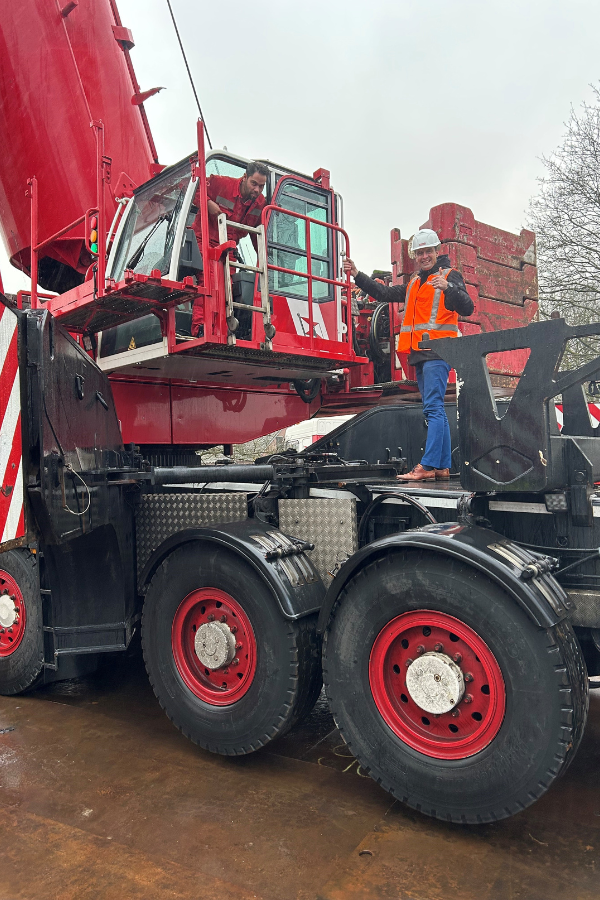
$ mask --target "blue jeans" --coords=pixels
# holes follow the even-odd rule
[[[449,424],[444,406],[444,399],[449,373],[451,367],[444,361],[440,359],[433,359],[416,365],[417,381],[423,402],[423,411],[428,424],[428,430],[425,451],[420,464],[437,469],[451,468],[451,445]]]

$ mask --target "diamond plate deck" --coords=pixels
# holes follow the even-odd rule
[[[358,549],[356,499],[316,499],[283,500],[279,501],[279,529],[286,534],[313,543],[315,547],[314,551],[308,553],[326,586],[333,580],[329,572],[337,565]]]
[[[137,573],[139,579],[145,565],[156,548],[171,535],[186,528],[217,523],[227,523],[247,519],[247,495],[241,492],[219,494],[200,494],[184,493],[162,494],[149,494],[142,497],[136,513]]]

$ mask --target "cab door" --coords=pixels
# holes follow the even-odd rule
[[[269,265],[278,267],[269,271],[269,291],[273,304],[273,323],[277,329],[278,345],[287,334],[290,346],[302,347],[308,345],[312,330],[314,345],[323,349],[326,342],[342,342],[346,327],[342,320],[340,290],[332,282],[337,276],[337,258],[335,232],[317,222],[334,224],[334,197],[332,192],[294,176],[284,176],[278,182],[271,203],[291,213],[289,214],[275,210],[270,213],[267,230],[267,252]],[[313,277],[307,278],[309,253],[311,258],[310,273]],[[312,296],[312,317],[308,302]],[[303,216],[315,221],[308,224]]]

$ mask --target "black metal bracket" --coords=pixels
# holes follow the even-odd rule
[[[589,524],[589,490],[600,477],[600,442],[590,424],[583,383],[600,373],[600,356],[573,371],[558,371],[568,339],[600,334],[600,322],[582,326],[570,326],[561,318],[529,325],[523,328],[472,335],[459,340],[451,339],[422,342],[419,347],[436,350],[457,372],[459,442],[461,450],[461,484],[469,491],[540,492],[571,486],[572,511],[581,524]],[[530,355],[506,411],[500,415],[494,396],[486,360],[487,354],[529,348]],[[554,405],[550,400],[562,394],[564,426],[559,434]]]

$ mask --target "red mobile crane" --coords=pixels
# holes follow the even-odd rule
[[[600,456],[580,385],[600,371],[599,359],[572,374],[558,372],[565,340],[600,331],[599,325],[570,330],[562,320],[531,324],[536,312],[535,245],[530,231],[517,236],[476,222],[470,210],[449,203],[433,209],[426,224],[436,230],[477,304],[464,341],[435,342],[464,385],[452,426],[460,478],[440,487],[400,487],[394,477],[419,458],[426,430],[409,368],[394,352],[399,314],[385,305],[360,309],[356,328],[340,262],[349,249],[338,197],[324,168],[308,176],[269,161],[267,200],[257,232],[258,257],[232,261],[225,216],[219,217],[219,246],[197,249],[192,222],[208,235],[206,177],[212,173],[240,175],[247,161],[222,151],[205,154],[201,122],[196,153],[168,169],[158,164],[142,102],[156,90],[140,91],[129,58],[133,37],[120,21],[114,0],[23,0],[4,9],[0,29],[0,222],[13,264],[32,275],[32,291],[0,304],[0,693],[13,694],[91,669],[102,652],[124,650],[140,627],[145,661],[156,695],[173,722],[198,744],[216,753],[251,753],[286,731],[311,709],[324,680],[336,722],[362,766],[397,797],[431,815],[473,824],[513,814],[540,796],[574,756],[586,721],[588,669],[600,673],[600,579],[594,486],[600,477]],[[243,441],[315,414],[364,411],[303,453],[277,456],[250,466],[185,466],[185,450]],[[393,280],[406,278],[413,266],[398,232],[392,234]],[[191,337],[191,303],[204,299],[204,334]],[[563,429],[559,435],[552,398],[562,394]],[[512,400],[495,397],[491,387],[515,387]]]
[[[380,310],[364,357],[353,336],[349,312],[349,286],[341,276],[341,255],[349,249],[341,218],[341,203],[324,168],[307,177],[270,162],[258,266],[244,245],[240,249],[249,268],[232,271],[224,244],[199,257],[190,221],[194,215],[195,185],[199,184],[201,231],[207,232],[205,172],[241,176],[247,161],[221,150],[204,155],[202,128],[198,133],[198,151],[189,159],[166,169],[159,164],[142,102],[156,90],[141,91],[131,64],[132,33],[121,24],[115,1],[46,4],[27,0],[5,11],[0,32],[2,43],[0,136],[5,149],[0,174],[0,225],[14,265],[32,276],[32,307],[42,302],[61,323],[84,342],[111,379],[124,440],[142,446],[153,459],[174,447],[168,458],[190,461],[195,448],[242,442],[320,413],[356,412],[415,390],[412,375],[388,352],[399,326],[397,311]],[[530,322],[536,315],[535,245],[530,231],[517,236],[476,223],[470,210],[446,203],[429,214],[454,263],[460,267],[477,304],[476,329],[485,330]],[[404,279],[413,269],[404,242],[396,231],[392,240],[393,280]],[[204,336],[193,342],[189,329],[190,305],[203,295],[205,312]],[[498,368],[499,373],[518,374],[521,359]],[[38,297],[36,283],[59,296]],[[237,313],[252,320],[242,329],[236,328]],[[372,309],[360,316],[368,334]],[[253,305],[254,313],[241,311],[237,303]]]

